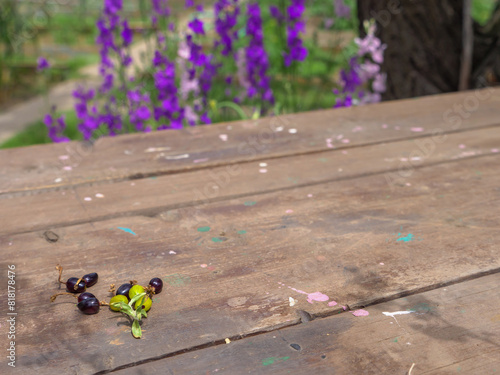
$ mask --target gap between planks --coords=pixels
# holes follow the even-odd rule
[[[395,143],[405,141],[410,141],[425,138],[431,138],[436,135],[431,134],[416,135],[409,137],[405,137],[387,140],[379,140],[372,142],[368,142],[356,145],[349,145],[343,146],[333,149],[327,147],[308,151],[297,151],[292,154],[286,153],[270,155],[258,154],[254,159],[217,162],[207,165],[195,165],[189,168],[185,168],[178,170],[170,170],[155,172],[139,173],[135,173],[128,176],[105,178],[95,181],[71,184],[71,178],[69,184],[61,186],[52,186],[29,189],[23,189],[0,193],[0,199],[23,196],[53,191],[63,191],[78,187],[83,187],[98,186],[102,184],[111,184],[119,182],[140,180],[142,179],[194,172],[206,169],[210,169],[241,164],[253,163],[265,160],[267,161],[291,157],[312,155],[320,153],[350,150],[370,146]],[[441,133],[440,136],[490,129],[500,127],[500,123],[494,121],[494,123],[478,127],[452,130]]]
[[[420,294],[441,288],[477,279],[498,273],[500,273],[500,268],[496,268],[442,282],[436,283],[428,286],[417,288],[412,290],[408,290],[385,297],[376,299],[371,301],[361,302],[351,306],[347,305],[347,310],[340,309],[335,309],[326,313],[311,314],[313,320],[325,318],[349,312],[355,309],[369,307],[406,297]],[[103,375],[149,363],[177,356],[182,354],[194,352],[208,348],[227,344],[224,338],[213,342],[197,345],[192,347],[179,350],[163,355],[150,358],[124,365],[118,366],[112,369],[100,371],[92,375]],[[277,331],[299,325],[303,323],[299,320],[293,323],[276,327],[272,327],[244,335],[240,335],[228,337],[232,342]]]

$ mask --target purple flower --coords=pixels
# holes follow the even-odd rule
[[[333,18],[326,18],[324,21],[324,27],[327,29],[329,29],[334,25],[335,21]]]
[[[62,135],[67,126],[65,122],[64,116],[61,116],[54,122],[53,116],[50,114],[45,115],[43,122],[46,126],[48,130],[48,135],[52,141],[57,143],[64,142],[69,142],[69,138]]]
[[[156,50],[155,53],[155,55],[152,61],[154,67],[158,67],[164,65],[168,63],[168,59],[162,55],[160,51]]]
[[[363,56],[369,54],[374,62],[379,64],[383,63],[383,57],[384,51],[387,47],[384,43],[383,45],[379,38],[375,36],[376,28],[376,24],[372,24],[367,27],[367,35],[363,39],[355,38],[355,42],[358,46],[358,56]]]
[[[187,106],[186,105],[184,114],[187,121],[189,125],[193,126],[198,122],[199,118],[198,116],[191,106]]]
[[[343,93],[354,93],[357,89],[363,83],[358,73],[359,65],[355,57],[350,60],[350,69],[346,71],[346,70],[342,69],[340,73],[342,86],[343,86]]]
[[[131,120],[132,122],[137,121],[145,121],[149,119],[151,115],[151,113],[148,107],[144,105],[143,105],[131,112]]]
[[[194,19],[188,23],[189,28],[196,34],[206,35],[203,27],[203,22],[196,18]]]
[[[194,5],[194,1],[192,0],[186,0],[185,3],[185,7],[188,8],[193,7]]]
[[[125,20],[122,22],[122,26],[123,28],[121,34],[124,44],[125,47],[131,44],[133,40],[133,35],[132,31],[129,27],[127,20]]]
[[[350,18],[351,14],[351,8],[343,2],[345,1],[343,0],[334,0],[334,3],[335,13],[338,17],[343,18]]]
[[[271,5],[269,8],[271,16],[276,19],[279,23],[283,22],[285,20],[285,16],[283,14],[279,9],[277,6]]]
[[[44,70],[49,68],[50,66],[49,62],[43,57],[39,57],[37,63],[37,70],[40,72]]]
[[[207,112],[205,112],[201,115],[200,120],[203,122],[201,123],[207,124],[211,124],[211,119],[209,117]]]
[[[302,15],[305,10],[305,0],[292,0],[292,3],[287,9],[289,19],[292,20],[301,19]]]
[[[104,10],[105,14],[109,15],[113,15],[120,11],[122,8],[122,0],[104,0]]]
[[[372,84],[373,91],[378,93],[382,93],[386,91],[386,79],[387,77],[385,73],[383,74],[378,74],[376,75]]]
[[[123,128],[122,119],[119,114],[114,114],[108,104],[105,107],[105,112],[99,116],[99,123],[102,125],[106,125],[109,131],[109,135],[113,136],[117,134]]]
[[[155,27],[157,25],[158,17],[168,17],[170,14],[170,9],[168,6],[168,0],[152,0],[152,5],[153,9],[152,16],[152,22]]]

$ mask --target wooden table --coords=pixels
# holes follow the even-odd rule
[[[329,110],[187,129],[101,139],[92,144],[68,143],[0,151],[1,263],[1,333],[4,355],[1,373],[30,374],[264,374],[500,374],[500,174],[500,89],[475,91],[345,109]],[[97,271],[100,282],[89,290],[101,299],[109,300],[108,286],[134,279],[145,285],[151,277],[161,277],[166,285],[143,324],[144,337],[133,339],[127,319],[104,308],[97,315],[85,316],[75,308],[74,299],[61,297],[52,304],[48,298],[60,289],[55,264],[64,265],[66,278]],[[7,299],[8,265],[15,265],[16,369],[7,368],[5,353],[8,344]]]

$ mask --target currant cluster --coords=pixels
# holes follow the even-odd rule
[[[58,296],[63,294],[72,296],[77,299],[77,308],[83,313],[89,315],[96,314],[100,311],[100,306],[109,306],[111,310],[123,313],[132,319],[132,333],[135,338],[142,338],[141,323],[141,319],[147,317],[147,311],[151,310],[152,302],[152,296],[161,293],[164,284],[160,278],[155,278],[151,279],[147,287],[139,286],[134,279],[129,283],[123,284],[115,291],[115,286],[112,284],[109,291],[114,293],[109,304],[104,301],[99,301],[93,293],[86,292],[86,288],[90,287],[96,284],[98,280],[98,273],[93,273],[87,274],[80,278],[72,277],[65,282],[61,280],[63,267],[57,264],[56,268],[59,272],[58,282],[66,286],[67,292],[55,294],[50,298],[53,303]]]
[[[137,285],[133,280],[129,283],[123,284],[116,290],[115,296],[112,297],[110,301],[110,309],[114,311],[121,311],[120,307],[113,304],[123,302],[127,304],[136,296],[140,294],[146,293],[142,302],[142,310],[149,311],[152,305],[152,295],[161,293],[163,286],[163,281],[159,278],[152,278],[146,288],[140,285]],[[141,300],[137,300],[134,306],[136,310],[140,305]]]
[[[56,294],[51,297],[52,302],[56,299],[58,295],[67,294],[73,295],[78,300],[77,307],[84,314],[90,315],[98,313],[101,305],[105,305],[105,303],[100,302],[92,293],[86,292],[86,288],[94,286],[98,280],[98,274],[94,272],[85,275],[80,278],[72,277],[65,281],[61,281],[62,275],[63,267],[57,264],[56,268],[59,272],[58,282],[66,286],[67,293],[60,293]],[[75,294],[82,293],[77,297]]]

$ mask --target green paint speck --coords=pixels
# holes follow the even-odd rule
[[[189,276],[176,273],[177,274],[174,274],[168,275],[163,278],[169,285],[177,287],[182,287],[188,285],[191,281],[190,277]]]
[[[245,230],[241,230],[236,233],[240,234],[245,234],[248,232]]]
[[[212,241],[217,243],[218,242],[224,242],[222,241],[224,240],[219,237],[214,237],[213,236]]]
[[[425,303],[419,303],[409,309],[406,310],[408,310],[414,311],[418,313],[428,313],[436,309],[434,306],[430,306],[429,304]]]
[[[280,357],[282,358],[275,357],[271,357],[267,358],[262,361],[263,366],[268,366],[273,364],[276,362],[281,361],[285,361],[289,359],[291,357],[287,356],[285,357]]]
[[[398,338],[397,337],[393,340],[392,341],[397,343],[398,342]]]
[[[248,206],[253,206],[257,204],[257,202],[255,201],[248,201],[243,203],[245,204],[243,205]]]
[[[201,232],[208,232],[211,228],[208,226],[205,226],[197,228],[198,231]]]

